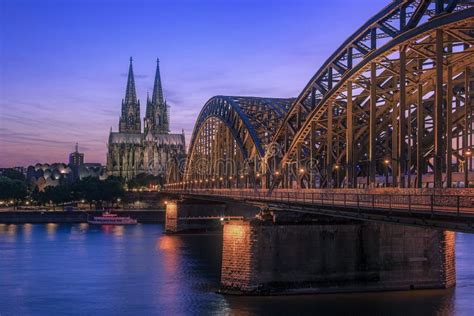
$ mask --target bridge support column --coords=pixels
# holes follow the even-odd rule
[[[319,223],[279,224],[270,218],[266,220],[232,221],[224,224],[222,268],[221,273],[221,289],[223,293],[245,294],[354,292],[353,291],[401,290],[428,288],[447,288],[455,285],[454,233],[397,225],[350,221],[334,220]]]
[[[226,205],[224,204],[194,201],[169,201],[166,205],[165,230],[166,233],[173,233],[197,231],[210,230],[218,230],[221,226],[220,218],[225,215]]]

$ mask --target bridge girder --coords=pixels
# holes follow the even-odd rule
[[[249,182],[255,182],[258,177],[267,144],[291,105],[293,99],[260,98],[252,97],[214,96],[205,104],[196,122],[191,141],[189,151],[188,160],[183,181],[188,185],[209,185],[228,186],[232,181],[247,186]]]
[[[273,157],[279,169],[269,171],[280,176],[273,176],[272,187],[313,187],[356,186],[357,175],[367,177],[369,185],[376,186],[376,177],[382,175],[390,170],[393,177],[392,185],[409,185],[404,176],[426,173],[427,169],[434,170],[436,186],[442,186],[442,172],[451,173],[446,166],[454,157],[459,166],[463,150],[470,148],[465,138],[465,145],[450,150],[450,158],[445,157],[444,148],[450,148],[446,144],[471,133],[471,107],[472,99],[468,92],[467,111],[463,110],[466,91],[470,90],[473,72],[469,70],[473,65],[473,2],[457,3],[454,7],[441,3],[439,16],[431,11],[432,5],[429,0],[424,7],[414,7],[424,2],[395,1],[366,23],[365,31],[358,30],[325,64],[312,79],[297,99],[274,137],[273,142],[281,145],[282,157]],[[405,25],[400,10],[406,10],[412,5],[411,11],[425,12],[418,24],[403,28],[396,34],[384,36],[385,42],[378,44],[380,22],[375,23],[374,18],[387,21],[387,16],[397,17],[400,25]],[[371,42],[371,50],[361,50],[360,34],[370,34],[366,39]],[[354,48],[360,49],[359,59],[355,65],[353,52]],[[418,117],[417,103],[422,103],[423,113]],[[451,119],[447,128],[443,122],[446,116]],[[346,67],[341,67],[341,58],[346,60]],[[417,177],[416,184],[421,187],[421,177]],[[446,100],[449,96],[452,102],[448,107]],[[448,128],[452,129],[452,133],[443,133]],[[416,132],[419,127],[421,132],[419,139]],[[445,115],[447,106],[451,112]],[[417,148],[416,139],[422,145]],[[431,136],[433,143],[427,142]],[[421,125],[417,126],[417,117]]]
[[[245,186],[277,188],[356,187],[362,178],[368,187],[379,186],[381,177],[385,177],[385,185],[398,186],[423,186],[423,176],[431,177],[436,187],[451,185],[453,171],[464,171],[464,183],[468,183],[468,167],[472,162],[472,120],[474,69],[474,0],[395,0],[364,24],[337,49],[316,73],[296,99],[279,99],[215,96],[207,102],[197,120],[190,146],[184,181],[179,184],[197,184],[213,180],[217,183],[204,187],[241,187],[242,183],[235,179],[246,176]],[[219,167],[215,163],[221,159],[232,161],[233,168]],[[200,174],[201,165],[205,161],[205,172]]]

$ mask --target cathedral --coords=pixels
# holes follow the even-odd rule
[[[110,131],[108,143],[107,172],[108,176],[117,176],[129,180],[140,174],[149,174],[160,177],[164,182],[167,172],[167,167],[173,159],[183,158],[185,154],[185,134],[171,134],[169,128],[169,115],[167,103],[164,99],[158,59],[157,63],[152,98],[147,97],[145,117],[143,122],[144,127],[143,132],[141,127],[140,102],[137,98],[133,71],[132,58],[130,58],[130,62],[125,97],[122,101],[118,132]]]

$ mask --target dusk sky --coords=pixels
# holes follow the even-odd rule
[[[109,129],[118,130],[121,100],[124,96],[129,57],[133,56],[137,93],[141,103],[141,114],[144,115],[147,91],[152,92],[156,58],[159,57],[165,96],[171,107],[171,131],[178,132],[185,131],[188,143],[196,117],[204,103],[214,95],[234,95],[280,97],[296,97],[323,62],[355,29],[388,4],[391,0],[290,0],[285,1],[247,0],[185,0],[151,1],[72,0],[42,1],[0,0],[0,167],[25,166],[39,162],[65,162],[77,141],[88,162],[105,162]]]

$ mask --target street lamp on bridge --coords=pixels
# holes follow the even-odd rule
[[[387,158],[385,158],[384,161],[384,166],[385,182],[385,187],[388,187],[388,173],[390,162],[391,161]]]
[[[469,187],[469,160],[470,160],[472,156],[472,152],[470,148],[467,148],[464,153],[464,185],[466,188]]]

